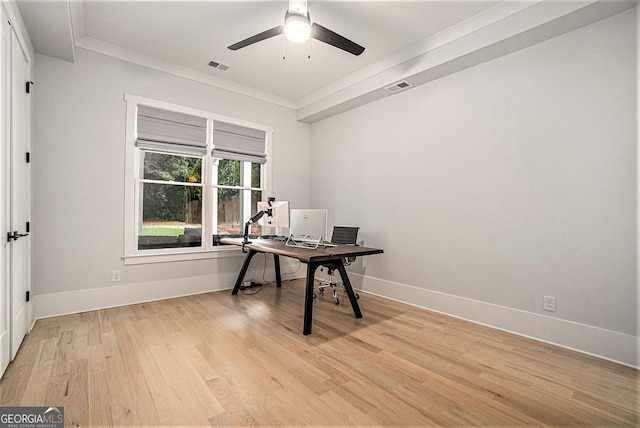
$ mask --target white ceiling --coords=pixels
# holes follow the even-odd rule
[[[495,5],[498,1],[341,1],[309,0],[308,7],[312,20],[364,46],[365,52],[357,57],[316,40],[301,44],[285,43],[284,36],[278,36],[237,51],[226,49],[229,45],[260,32],[282,24],[288,5],[288,0],[248,1],[105,1],[85,0],[83,4],[84,13],[74,17],[73,30],[76,41],[88,38],[254,88],[291,100],[298,100],[346,76]],[[68,46],[70,31],[63,29],[66,0],[19,0],[18,4],[28,28],[36,52],[48,54],[59,51],[54,45]],[[226,71],[215,70],[207,65],[210,59],[232,66]],[[281,58],[286,47],[286,59]],[[312,57],[307,59],[307,47]]]
[[[277,36],[234,52],[226,48],[233,43],[283,23],[289,0],[234,1],[208,0],[191,1],[163,0],[16,0],[36,52],[73,62],[76,48],[80,47],[156,68],[298,109],[317,103],[312,112],[345,103],[346,99],[365,95],[374,89],[423,71],[429,67],[437,71],[421,81],[437,78],[443,71],[429,61],[445,54],[451,56],[451,71],[478,63],[586,24],[634,6],[636,2],[626,0],[598,2],[591,0],[548,1],[532,0],[487,1],[483,0],[308,0],[310,19],[366,47],[363,54],[355,56],[316,40],[298,45],[284,40],[284,36]],[[213,69],[207,65],[210,59],[231,66],[227,71]],[[352,89],[378,76],[372,88]],[[594,3],[615,3],[626,5],[602,8]],[[466,38],[468,48],[462,49],[455,43]],[[467,60],[453,64],[456,56]],[[350,89],[351,93],[343,96],[338,93]],[[484,39],[483,46],[471,46]],[[504,46],[500,52],[495,46]]]

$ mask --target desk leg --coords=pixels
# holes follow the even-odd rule
[[[305,295],[304,323],[303,328],[303,334],[307,335],[311,334],[313,305],[314,281],[315,272],[320,265],[320,263],[316,263],[311,262],[307,264],[306,288]]]
[[[356,318],[362,318],[362,314],[359,307],[356,297],[346,271],[346,270],[342,261],[335,262],[335,267],[339,270],[344,286],[350,301]]]
[[[281,286],[281,275],[280,264],[279,255],[274,254],[274,263],[277,287],[280,288]]]
[[[250,264],[250,262],[254,255],[258,252],[250,249],[246,257],[238,276],[234,287],[231,295],[237,295],[247,270]]]

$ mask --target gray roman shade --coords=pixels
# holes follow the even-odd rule
[[[219,158],[234,160],[245,161],[262,164],[266,162],[265,144],[266,134],[264,131],[223,122],[215,121],[213,135],[213,156]]]
[[[207,151],[206,134],[207,120],[204,118],[142,105],[138,105],[137,120],[137,135],[136,148],[165,152],[198,155],[203,156]]]

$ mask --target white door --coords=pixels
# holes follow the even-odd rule
[[[14,358],[23,339],[27,332],[27,293],[29,289],[30,275],[29,265],[30,261],[30,238],[27,231],[30,212],[30,176],[27,155],[29,151],[30,133],[29,125],[30,121],[30,108],[29,95],[26,91],[26,83],[30,80],[28,60],[13,31],[11,31],[11,140],[10,203],[11,225],[9,231],[13,234],[9,246],[10,250],[11,332],[11,358]]]
[[[0,375],[4,372],[11,359],[10,350],[10,271],[10,244],[6,236],[10,227],[9,196],[9,176],[10,164],[9,160],[10,146],[10,76],[11,31],[10,26],[4,13],[0,7],[0,28],[1,32],[0,51],[0,192],[0,234],[0,242],[3,242],[0,246]]]

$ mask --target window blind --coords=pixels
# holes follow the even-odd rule
[[[219,158],[264,164],[266,161],[265,145],[266,135],[265,131],[255,129],[227,123],[215,121],[213,133],[213,156]]]
[[[142,149],[184,154],[201,155],[206,154],[207,147],[206,140],[206,132],[207,120],[204,118],[142,105],[138,105],[137,118],[137,132],[136,147]]]

